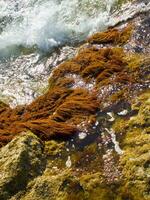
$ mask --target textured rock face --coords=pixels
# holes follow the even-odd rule
[[[22,105],[31,103],[38,96],[42,94],[46,91],[48,83],[49,74],[53,67],[54,67],[65,60],[71,57],[75,54],[75,48],[74,48],[67,46],[68,47],[61,48],[59,54],[55,52],[49,57],[45,56],[45,57],[41,59],[40,55],[38,53],[34,53],[34,48],[32,49],[33,53],[30,52],[30,49],[22,48],[22,55],[12,60],[9,60],[5,63],[0,63],[0,85],[1,83],[0,92],[0,98],[7,102],[8,103],[13,107],[18,105]]]
[[[123,138],[121,146],[124,152],[120,159],[120,164],[122,167],[122,184],[121,191],[127,196],[131,199],[142,200],[140,199],[149,200],[150,198],[150,143],[150,134],[149,136],[150,131],[149,126],[150,128],[150,92],[146,92],[135,99],[132,105],[132,109],[138,113],[125,122],[125,119],[120,127],[116,129],[116,134],[122,133],[124,136],[124,140]],[[116,120],[116,127],[118,126],[118,122]]]
[[[146,91],[132,102],[131,109],[135,114],[128,118],[125,114],[127,113],[119,112],[120,116],[116,118],[112,126],[118,138],[120,138],[120,145],[122,149],[122,153],[119,159],[116,160],[118,167],[116,168],[111,154],[112,152],[106,154],[102,156],[103,149],[98,150],[95,142],[90,145],[85,146],[82,150],[77,150],[66,149],[67,142],[49,141],[45,143],[44,152],[43,151],[43,147],[38,138],[29,132],[16,138],[6,146],[2,148],[0,154],[1,158],[0,162],[3,175],[0,182],[1,190],[1,199],[10,199],[7,197],[12,196],[10,200],[93,200],[122,200],[126,199],[133,200],[150,200],[150,195],[149,191],[150,187],[149,183],[150,171],[150,139],[149,135],[150,113],[150,95],[149,91]],[[71,166],[66,166],[66,157],[70,154]],[[120,174],[116,175],[116,170],[120,167]],[[30,157],[27,158],[26,154]],[[44,164],[46,159],[46,165]],[[104,160],[104,166],[102,163]],[[105,141],[108,142],[107,138]]]
[[[5,200],[19,191],[25,188],[26,185],[28,181],[41,174],[44,167],[44,158],[42,154],[43,148],[43,146],[38,138],[30,132],[25,132],[27,133],[22,133],[21,137],[16,138],[11,142],[0,150],[0,198],[1,200]]]
[[[34,101],[31,105],[14,109],[11,109],[4,104],[0,104],[0,140],[4,146],[8,142],[7,146],[1,148],[0,153],[0,174],[2,178],[0,180],[0,199],[23,200],[150,200],[150,99],[150,78],[149,74],[150,62],[147,45],[149,37],[147,33],[148,21],[148,16],[142,14],[131,20],[135,26],[129,24],[124,30],[124,24],[117,28],[109,30],[103,33],[99,33],[88,39],[89,43],[82,46],[78,51],[76,57],[59,65],[52,73],[49,82],[49,91],[44,95]],[[30,129],[43,140],[44,146],[38,138],[27,130]],[[142,30],[144,37],[139,36]],[[12,140],[18,133],[18,137]],[[141,45],[139,50],[139,40]],[[25,134],[20,134],[24,130]]]

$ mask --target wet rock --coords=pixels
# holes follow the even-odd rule
[[[10,199],[13,200],[18,200],[16,199],[23,200],[55,200],[97,200],[102,199],[109,200],[113,197],[116,197],[116,194],[113,194],[113,191],[107,186],[103,183],[103,177],[100,173],[88,174],[78,177],[72,173],[74,172],[70,170],[63,170],[56,175],[44,174],[43,176],[39,177],[33,181],[29,184],[25,193],[20,195],[21,194],[19,194]]]
[[[45,55],[40,55],[34,48],[28,48],[20,47],[21,53],[17,58],[7,59],[4,61],[0,61],[0,98],[3,100],[7,100],[11,107],[14,107],[18,105],[30,104],[33,100],[42,94],[47,90],[48,81],[52,68],[56,66],[61,62],[74,56],[75,52],[76,52],[76,48],[68,46],[64,46],[66,47],[59,48],[55,51]]]
[[[93,144],[87,145],[81,149],[83,150],[71,149],[67,146],[68,141],[59,141],[53,140],[45,142],[44,153],[45,153],[46,163],[45,169],[43,170],[44,165],[42,153],[42,149],[43,147],[39,140],[31,133],[18,137],[2,149],[9,148],[10,151],[12,146],[16,145],[14,150],[8,153],[11,166],[7,165],[8,161],[4,159],[5,171],[8,169],[7,173],[10,174],[13,165],[12,160],[17,153],[19,145],[25,140],[24,152],[28,151],[33,152],[30,168],[26,167],[22,168],[22,164],[16,165],[15,172],[16,173],[18,169],[20,174],[20,169],[24,172],[23,175],[14,175],[12,180],[16,181],[14,185],[8,188],[5,186],[2,193],[5,197],[2,196],[1,199],[7,199],[11,187],[12,189],[12,195],[11,200],[82,200],[108,200],[117,199],[122,200],[126,199],[139,200],[150,200],[149,188],[150,164],[150,156],[149,151],[150,147],[149,124],[150,124],[149,119],[150,114],[149,105],[149,91],[145,91],[134,99],[131,106],[131,110],[137,110],[136,114],[127,119],[122,116],[117,116],[113,126],[117,138],[124,153],[120,155],[113,151],[113,146],[111,140],[109,143],[109,138],[102,138],[102,132]],[[68,156],[70,156],[72,164],[68,169],[65,163]],[[41,172],[37,172],[36,166],[32,168],[34,160],[37,160],[38,164],[36,165]],[[30,147],[27,144],[28,138],[34,140]],[[28,163],[26,160],[22,159],[21,163]],[[37,151],[37,145],[41,149]],[[15,188],[18,183],[18,190]],[[118,138],[119,134],[122,139]],[[20,177],[19,179],[15,177]],[[104,139],[105,143],[103,144]]]
[[[134,100],[134,102],[132,105],[132,109],[136,109],[138,113],[133,116],[127,121],[123,120],[124,123],[120,123],[116,130],[116,132],[118,128],[118,133],[121,132],[125,135],[121,145],[124,151],[122,156],[120,158],[120,164],[122,168],[122,181],[120,189],[120,193],[127,198],[135,200],[150,200],[150,183],[149,185],[150,177],[150,134],[149,136],[150,130],[149,131],[150,123],[150,117],[149,119],[150,113],[150,92],[147,91]]]
[[[17,137],[4,147],[3,146],[0,150],[0,200],[4,200],[8,199],[19,191],[25,188],[29,180],[30,180],[41,174],[45,166],[44,157],[42,153],[43,151],[43,146],[41,142],[35,135],[28,131],[29,132],[23,133],[22,133],[20,137]]]
[[[64,148],[64,146],[65,142],[61,142],[59,143],[54,140],[49,141],[45,142],[45,151],[47,155],[54,156],[60,154],[58,153],[62,153],[61,152]]]
[[[3,107],[8,107],[8,105],[1,101],[0,102],[0,109],[5,108]]]
[[[47,174],[43,175],[44,176],[39,177],[34,181],[28,186],[26,194],[19,199],[24,200],[31,200],[29,199],[38,200],[42,200],[40,199],[46,200],[50,200],[48,199],[55,200],[63,200],[68,198],[65,198],[66,194],[65,189],[68,187],[70,178],[71,178],[70,175],[69,171],[64,171],[59,173],[59,175],[51,176]],[[73,180],[72,181],[73,183]]]

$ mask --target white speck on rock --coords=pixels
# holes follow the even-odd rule
[[[68,158],[66,162],[66,167],[70,168],[72,164],[70,156],[68,156]]]
[[[120,112],[119,111],[118,115],[122,115],[123,116],[127,114],[128,112],[128,110],[124,110]]]
[[[107,120],[111,122],[115,120],[114,116],[113,118],[113,113],[111,112],[107,112],[107,115],[111,117],[111,118]]]
[[[98,120],[97,122],[96,120],[95,126],[98,126],[99,124]]]
[[[55,170],[59,169],[55,166],[51,167]]]
[[[78,136],[80,137],[78,138],[82,140],[85,139],[87,137],[87,133],[83,132],[80,132]]]
[[[114,144],[115,151],[120,155],[124,154],[123,153],[123,152],[120,147],[119,144],[119,142],[117,142],[115,133],[113,129],[108,130],[106,127],[105,129],[111,136],[112,141]]]

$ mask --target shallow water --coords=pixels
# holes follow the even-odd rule
[[[30,103],[34,99],[45,91],[48,83],[48,78],[51,72],[52,68],[59,64],[61,62],[73,56],[77,48],[71,47],[76,45],[81,41],[83,41],[86,37],[94,32],[103,30],[112,25],[130,18],[136,13],[148,9],[150,3],[146,5],[145,1],[133,4],[130,3],[126,4],[122,7],[117,6],[118,0],[109,0],[105,1],[99,0],[75,0],[71,1],[67,0],[8,0],[1,0],[0,3],[0,98],[11,105],[13,107],[17,105],[26,104]]]

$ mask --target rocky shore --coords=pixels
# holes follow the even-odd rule
[[[76,200],[150,200],[150,106],[150,48],[149,50],[150,36],[149,32],[150,24],[149,11],[136,15],[131,19],[107,30],[93,35],[87,39],[86,43],[79,47],[75,56],[59,64],[51,73],[47,91],[28,105],[11,108],[3,102],[0,103],[0,197],[1,200]]]

